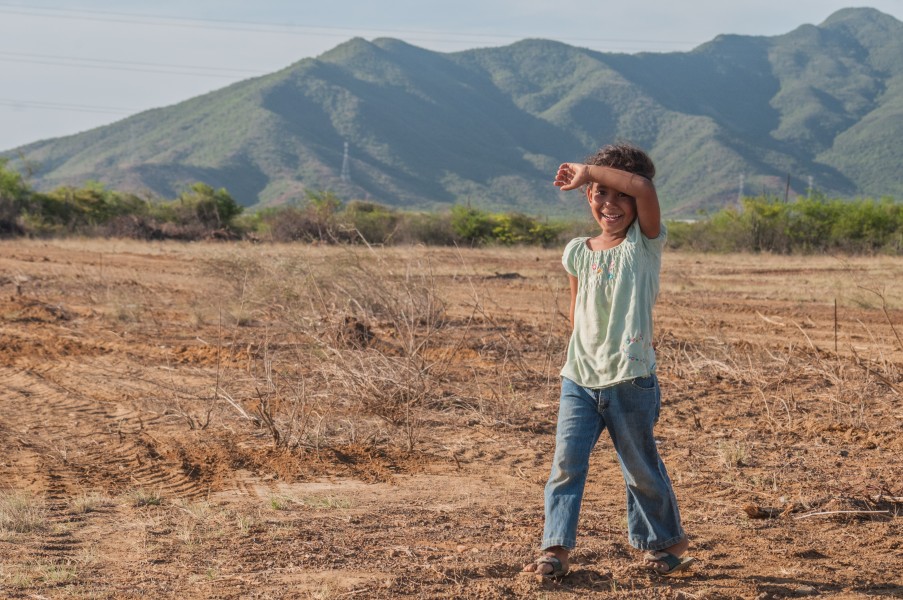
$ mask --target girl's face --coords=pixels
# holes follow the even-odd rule
[[[587,190],[587,196],[592,213],[603,233],[617,237],[622,237],[626,235],[627,230],[637,216],[635,198],[613,189],[604,187],[594,183]]]

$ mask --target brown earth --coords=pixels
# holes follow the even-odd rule
[[[557,250],[346,249],[329,247],[22,240],[0,244],[0,598],[656,598],[903,597],[903,437],[903,259],[666,253],[656,331],[664,406],[657,431],[698,561],[689,572],[668,579],[649,575],[626,541],[623,482],[609,442],[602,440],[594,455],[571,574],[558,583],[517,575],[535,554],[542,525],[542,491],[553,443],[560,366],[567,333],[567,289]]]

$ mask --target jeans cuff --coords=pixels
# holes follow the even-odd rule
[[[659,551],[674,545],[684,539],[687,536],[681,531],[679,535],[677,536],[661,542],[647,543],[641,540],[631,539],[629,541],[634,548],[645,551]]]
[[[561,547],[569,551],[574,549],[576,545],[575,540],[570,540],[551,538],[553,539],[543,539],[541,546],[541,550],[544,551],[549,549],[553,547]]]

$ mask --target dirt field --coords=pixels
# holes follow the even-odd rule
[[[542,490],[553,445],[558,379],[567,333],[567,289],[557,250],[354,249],[230,244],[157,244],[120,241],[4,241],[0,251],[0,598],[662,598],[903,597],[903,341],[903,258],[724,256],[666,253],[656,331],[663,409],[657,432],[698,562],[689,572],[669,579],[649,575],[626,541],[623,482],[608,440],[602,439],[593,459],[572,573],[559,583],[517,575],[535,553],[542,526]]]

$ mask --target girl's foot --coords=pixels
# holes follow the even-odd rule
[[[547,578],[557,578],[562,577],[569,572],[569,568],[568,559],[569,551],[562,547],[554,547],[546,549],[538,559],[528,564],[522,569],[522,573],[531,574]]]
[[[688,539],[685,537],[676,544],[661,550],[647,553],[644,557],[644,562],[647,567],[659,574],[669,574],[684,570],[696,560],[690,557],[683,557],[689,546]]]

